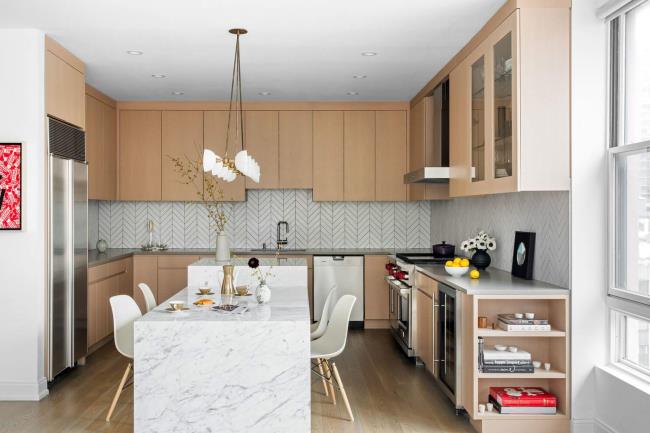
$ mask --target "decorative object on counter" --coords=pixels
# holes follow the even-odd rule
[[[452,260],[450,260],[445,263],[445,269],[448,274],[455,277],[459,277],[465,274],[469,269],[469,259],[456,257]]]
[[[478,406],[478,410],[479,414],[483,414],[485,413],[486,405],[484,404],[479,404]]]
[[[494,410],[494,404],[490,402],[486,404],[486,406],[487,412],[492,413]]]
[[[147,220],[148,243],[141,245],[141,249],[144,251],[162,251],[167,249],[167,244],[158,243],[154,242],[154,238],[155,224],[153,220]]]
[[[551,369],[551,363],[547,362],[545,363],[544,364],[544,368],[546,371],[550,371]]]
[[[510,332],[511,331],[515,332],[520,331],[551,331],[551,327],[547,319],[525,319],[523,314],[519,313],[513,314],[498,314],[498,325],[500,329]],[[527,312],[527,316],[531,314]]]
[[[478,319],[478,328],[482,328],[483,329],[488,327],[488,324],[487,317],[483,316],[479,316]]]
[[[539,361],[533,361],[532,363],[534,368],[537,369],[539,369],[541,366],[541,362]]]
[[[480,272],[476,269],[472,269],[474,270],[471,270],[469,275],[471,279],[472,279],[476,280],[480,278]]]
[[[106,241],[103,239],[99,239],[96,244],[96,249],[97,249],[99,253],[105,253],[107,249],[108,246]]]
[[[472,254],[471,263],[479,270],[485,269],[491,264],[491,259],[486,250],[493,251],[496,249],[496,240],[488,235],[485,231],[481,231],[474,237],[466,240],[461,243],[461,250]]]
[[[547,414],[551,415],[556,414],[557,402],[556,396],[539,387],[489,387],[489,400],[500,413],[505,414]]]
[[[518,277],[530,280],[533,279],[535,242],[536,234],[533,232],[524,232],[516,231],[515,236],[513,252],[512,268],[511,273]]]
[[[22,143],[0,143],[0,230],[21,230],[22,226]]]
[[[455,246],[451,244],[447,244],[446,241],[441,241],[443,243],[434,245],[432,247],[433,258],[453,258],[455,254]]]
[[[213,295],[214,293],[210,287],[201,287],[199,288],[198,289],[198,294],[201,295]]]
[[[229,264],[222,266],[223,272],[223,278],[221,286],[221,295],[229,296],[233,296],[235,294],[234,283],[234,266]]]
[[[260,179],[260,167],[256,160],[246,152],[244,137],[244,126],[242,101],[240,55],[240,36],[248,33],[246,29],[229,29],[230,34],[236,34],[236,42],[229,108],[228,121],[226,131],[226,143],[224,156],[220,157],[210,150],[205,148],[203,155],[203,170],[228,182],[232,182],[240,175],[245,175],[257,183]],[[229,156],[229,140],[231,136],[231,120],[234,116],[234,130],[232,135],[237,140],[236,147],[241,145],[241,149],[232,160]]]
[[[528,320],[533,320],[535,317],[535,313],[525,313],[525,318]]]
[[[252,295],[252,294],[249,290],[248,286],[238,286],[235,288],[236,294],[235,296],[241,297],[248,296]]]
[[[267,279],[272,276],[273,276],[272,271],[273,267],[271,265],[267,271],[263,271],[259,266],[259,260],[255,258],[251,258],[248,263],[253,270],[251,273],[251,277],[253,277],[258,280],[258,285],[256,289],[255,294],[256,299],[259,304],[263,304],[269,302],[271,298],[271,291],[267,284]]]

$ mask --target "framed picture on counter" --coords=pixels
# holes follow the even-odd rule
[[[530,280],[533,278],[534,255],[535,249],[535,238],[536,234],[533,232],[523,232],[517,231],[515,234],[512,265],[512,274],[518,277]]]
[[[0,230],[21,230],[22,226],[21,209],[22,195],[22,150],[21,143],[0,143]]]

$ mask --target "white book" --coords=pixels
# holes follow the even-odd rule
[[[547,324],[548,325],[517,325],[509,324],[499,321],[498,324],[502,330],[515,332],[518,331],[551,331],[551,326]]]
[[[505,351],[489,350],[484,350],[484,360],[531,360],[532,358],[530,353],[526,351],[520,350],[516,352]]]

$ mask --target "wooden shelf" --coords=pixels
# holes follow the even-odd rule
[[[552,415],[548,414],[502,414],[496,411],[496,409],[492,412],[486,412],[483,414],[478,414],[477,412],[473,418],[478,420],[497,419],[501,420],[510,419],[516,420],[559,419],[566,419],[567,415],[558,411],[557,413]]]
[[[535,379],[566,379],[566,373],[555,370],[546,371],[542,368],[536,369],[534,373],[488,373],[478,372],[478,379],[518,379],[522,378]]]
[[[507,331],[499,329],[481,328],[477,328],[477,336],[482,337],[566,337],[566,332],[558,330],[544,331]]]

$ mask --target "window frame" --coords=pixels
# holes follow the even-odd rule
[[[611,335],[611,340],[610,361],[618,367],[650,383],[650,368],[646,368],[627,359],[627,322],[628,318],[649,322],[647,318],[641,317],[626,311],[615,308],[611,308],[610,311]]]

